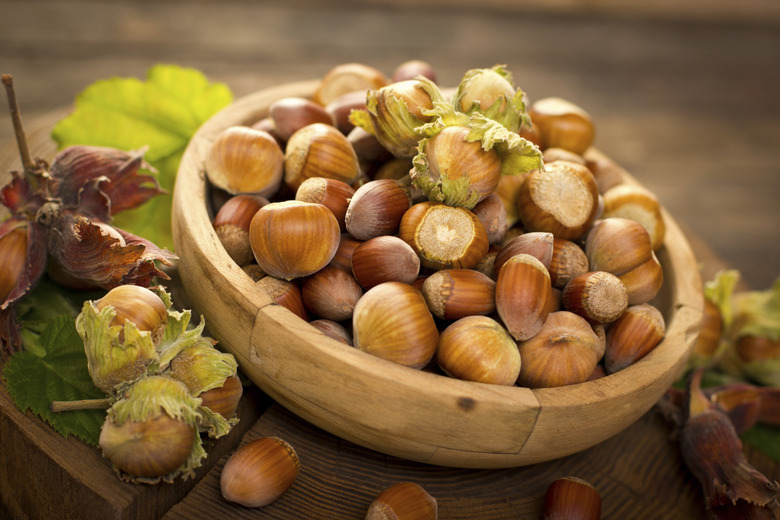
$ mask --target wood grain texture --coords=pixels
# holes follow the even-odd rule
[[[588,450],[559,460],[520,468],[484,470],[462,470],[421,464],[381,454],[339,439],[302,421],[283,408],[274,405],[257,423],[241,442],[246,443],[260,436],[275,436],[285,439],[295,448],[301,462],[299,477],[285,495],[264,508],[250,509],[228,503],[221,496],[218,479],[227,456],[195,488],[186,498],[171,509],[163,518],[167,520],[214,518],[237,518],[290,519],[297,518],[358,520],[363,518],[370,503],[382,490],[399,481],[415,481],[438,500],[440,518],[458,520],[483,519],[494,520],[515,518],[540,519],[542,502],[547,486],[555,479],[571,475],[586,479],[603,494],[603,519],[631,518],[637,520],[688,520],[701,517],[703,506],[697,483],[687,474],[675,443],[668,438],[666,427],[655,413],[649,413],[627,430]]]
[[[14,74],[19,91],[22,113],[28,123],[71,102],[90,83],[113,76],[142,78],[153,63],[164,62],[197,67],[213,80],[226,82],[238,97],[277,84],[320,77],[334,65],[346,61],[362,61],[388,72],[405,59],[420,58],[430,61],[444,84],[455,84],[468,68],[506,63],[531,100],[550,95],[566,97],[588,110],[597,124],[596,144],[660,197],[667,209],[738,270],[751,287],[767,288],[778,275],[776,258],[780,257],[780,213],[776,207],[780,186],[777,166],[780,162],[780,69],[774,65],[780,48],[778,5],[774,0],[661,2],[602,0],[559,0],[549,3],[495,0],[474,9],[464,2],[414,4],[398,0],[316,2],[296,0],[279,5],[233,0],[222,2],[166,0],[121,2],[33,0],[0,0],[0,70]],[[0,109],[0,143],[9,143],[13,136],[6,112]]]

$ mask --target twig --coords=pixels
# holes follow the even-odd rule
[[[30,153],[26,137],[24,132],[17,100],[13,84],[13,77],[9,74],[3,74],[2,81],[6,89],[9,107],[16,137],[17,142],[21,159],[26,174],[33,174],[37,169],[37,165]]]
[[[89,399],[73,401],[53,401],[50,406],[50,410],[56,413],[68,411],[98,409],[106,409],[110,407],[110,402],[108,398],[99,398],[97,399]]]

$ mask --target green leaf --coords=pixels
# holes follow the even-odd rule
[[[174,250],[170,226],[172,193],[179,163],[188,142],[203,122],[232,101],[233,95],[225,84],[210,83],[202,73],[194,69],[160,64],[148,70],[146,82],[133,78],[113,78],[98,81],[87,87],[76,99],[74,112],[59,122],[53,130],[52,136],[61,149],[73,145],[107,146],[124,150],[147,148],[145,158],[159,173],[158,182],[169,194],[157,196],[139,208],[117,214],[111,224],[151,241],[158,246]]]
[[[40,357],[45,356],[45,349],[41,344],[40,337],[43,332],[50,322],[64,314],[75,317],[80,309],[84,299],[88,298],[94,293],[90,292],[72,291],[52,282],[48,277],[44,275],[33,290],[16,304],[16,311],[22,326],[21,332],[24,349]]]
[[[780,462],[780,444],[777,439],[780,439],[780,428],[773,426],[762,424],[758,424],[746,431],[741,435],[741,439],[744,443],[752,445],[776,462]]]
[[[9,393],[21,411],[30,410],[48,423],[63,436],[73,435],[85,442],[96,446],[106,414],[105,410],[89,410],[54,413],[49,408],[52,401],[67,401],[104,398],[105,394],[95,387],[88,373],[83,343],[76,330],[72,316],[64,314],[48,323],[38,338],[44,355],[39,355],[27,350],[16,353],[6,364],[3,375]]]

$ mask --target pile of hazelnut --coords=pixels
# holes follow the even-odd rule
[[[621,370],[649,353],[665,335],[664,316],[651,302],[662,286],[663,272],[656,255],[664,240],[664,223],[657,198],[637,185],[624,183],[619,167],[591,149],[595,127],[586,111],[560,98],[544,98],[526,106],[526,97],[503,66],[468,71],[456,89],[440,89],[430,64],[416,60],[400,64],[389,78],[370,66],[354,63],[337,65],[324,76],[311,98],[286,97],[271,104],[268,116],[251,125],[229,127],[216,137],[205,162],[216,233],[228,253],[273,299],[331,337],[373,355],[413,368],[431,370],[464,380],[536,388],[579,383]]]

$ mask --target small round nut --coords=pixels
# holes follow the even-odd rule
[[[273,437],[260,437],[238,448],[230,457],[222,470],[220,478],[221,494],[227,500],[248,507],[262,507],[274,502],[294,484],[300,468],[300,461],[293,447],[284,440]]]
[[[521,358],[516,342],[506,330],[495,320],[486,316],[466,316],[455,321],[446,327],[440,336],[439,343],[436,353],[436,360],[439,366],[447,375],[463,380],[502,385],[515,385],[521,368]]]

